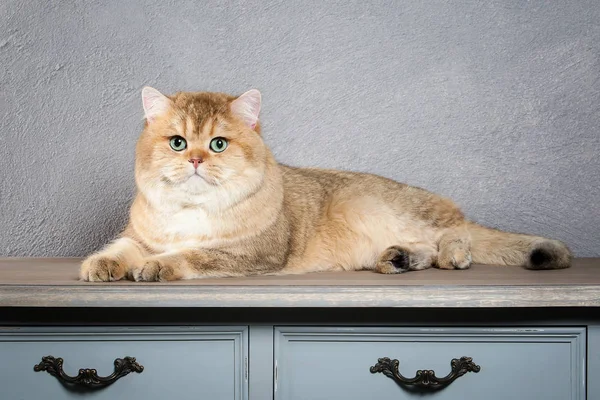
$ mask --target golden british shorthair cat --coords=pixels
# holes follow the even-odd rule
[[[553,269],[569,267],[572,255],[562,242],[541,237],[498,231],[468,221],[452,201],[422,189],[370,174],[318,169],[294,168],[277,163],[260,134],[259,116],[261,96],[258,90],[251,90],[237,97],[221,93],[183,92],[168,96],[146,86],[141,93],[147,123],[137,144],[135,171],[137,195],[131,207],[129,223],[118,239],[84,260],[79,277],[87,281],[114,281],[124,279],[139,281],[165,281],[211,277],[247,276],[261,274],[296,274],[321,271],[373,270],[380,273],[393,274],[435,267],[446,269],[466,269],[473,263],[520,265],[530,269]]]

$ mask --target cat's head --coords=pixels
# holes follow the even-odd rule
[[[200,92],[182,92],[167,97],[155,89],[147,87],[142,90],[143,107],[145,112],[146,124],[136,149],[136,181],[139,190],[152,200],[164,202],[179,202],[192,205],[207,202],[217,203],[226,206],[241,200],[257,189],[262,181],[268,160],[269,152],[261,137],[258,118],[262,98],[258,90],[251,90],[237,97],[220,93]]]

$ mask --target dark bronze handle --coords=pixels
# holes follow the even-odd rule
[[[63,370],[63,359],[50,356],[45,356],[40,363],[34,366],[34,372],[45,371],[54,376],[63,384],[72,385],[76,385],[91,389],[101,388],[110,385],[122,377],[132,372],[142,373],[144,367],[136,362],[135,357],[126,357],[123,359],[117,358],[114,362],[114,371],[111,375],[104,377],[98,376],[96,369],[79,369],[78,375],[74,377],[67,375]]]
[[[446,387],[458,378],[464,375],[468,372],[473,372],[478,373],[482,368],[473,362],[471,357],[463,357],[451,360],[451,371],[447,376],[440,378],[436,377],[434,370],[417,370],[415,378],[407,378],[401,375],[399,371],[399,360],[386,358],[378,358],[378,363],[370,368],[370,373],[381,373],[397,382],[398,384],[419,387],[417,388],[440,389]]]

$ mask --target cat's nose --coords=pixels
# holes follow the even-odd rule
[[[199,165],[199,164],[203,162],[203,159],[201,158],[192,158],[188,160],[191,163],[193,163],[195,169],[197,169]]]

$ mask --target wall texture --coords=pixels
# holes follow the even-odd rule
[[[182,90],[208,90],[240,93],[252,87],[263,91],[263,133],[280,161],[295,165],[340,168],[374,172],[452,197],[472,219],[500,228],[550,236],[566,241],[578,256],[600,256],[600,6],[596,0],[532,1],[518,0],[458,1],[177,1],[173,0],[127,1],[58,1],[4,0],[0,4],[0,246],[1,256],[82,256],[105,243],[124,225],[133,191],[133,147],[142,126],[141,87],[151,85],[166,93]]]

